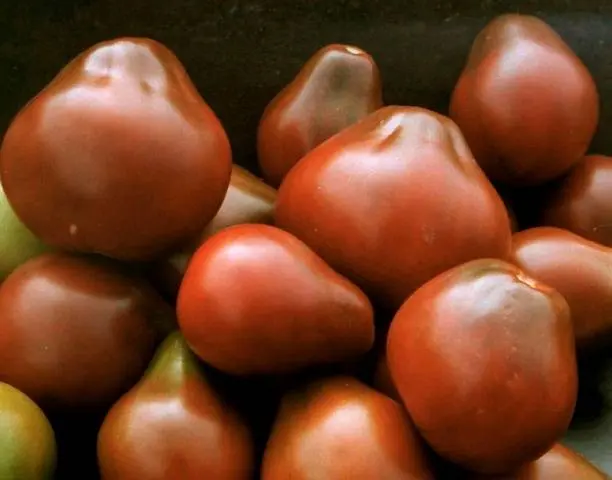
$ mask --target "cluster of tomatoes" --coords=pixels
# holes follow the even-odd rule
[[[599,122],[597,86],[581,61],[548,25],[533,16],[506,15],[491,21],[477,37],[454,90],[448,116],[422,108],[384,105],[379,71],[371,56],[354,46],[332,45],[319,50],[266,108],[258,128],[257,149],[263,180],[233,164],[230,143],[222,125],[198,93],[178,59],[163,45],[148,39],[125,38],[98,44],[76,58],[16,116],[4,137],[0,154],[0,173],[12,229],[21,233],[6,249],[13,261],[0,288],[0,424],[13,426],[0,432],[0,479],[46,479],[79,460],[57,432],[55,417],[75,413],[103,412],[91,448],[103,479],[424,480],[439,478],[542,480],[594,480],[608,477],[561,443],[574,413],[578,391],[578,360],[612,344],[612,159],[585,155]],[[523,217],[526,191],[538,193]]]

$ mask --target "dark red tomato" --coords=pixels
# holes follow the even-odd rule
[[[422,108],[394,106],[382,108],[354,126],[348,128],[312,151],[289,173],[279,191],[275,214],[276,225],[297,236],[340,272],[360,285],[369,293],[392,308],[398,308],[409,294],[438,273],[469,260],[484,257],[507,258],[510,250],[511,235],[508,214],[501,199],[474,160],[457,126],[448,118]]]
[[[573,332],[568,305],[558,292],[530,277],[514,266],[502,261],[484,259],[466,263],[438,276],[423,286],[406,301],[393,319],[388,336],[387,355],[392,379],[417,428],[431,447],[444,458],[472,471],[488,474],[503,474],[515,471],[524,464],[541,456],[565,433],[573,413],[577,392],[577,372]]]
[[[556,32],[540,19],[531,16],[515,15],[503,15],[490,22],[475,40],[466,65],[453,92],[449,113],[462,130],[476,159],[491,179],[518,185],[536,185],[561,175],[579,161],[586,152],[597,126],[599,113],[599,100],[595,84],[587,69]]]
[[[526,230],[513,235],[513,262],[529,275],[553,287],[564,296],[570,307],[576,340],[578,347],[607,347],[612,340],[612,249],[585,239],[566,230],[550,227],[539,227]]]
[[[420,439],[404,409],[401,405],[350,377],[339,376],[320,380],[288,394],[284,398],[264,454],[261,480],[307,480],[314,479],[337,480],[370,480],[374,479],[397,480],[428,480],[434,477]]]
[[[96,45],[77,57],[37,96],[16,117],[6,134],[0,153],[0,175],[9,201],[22,221],[47,244],[69,250],[98,253],[121,259],[135,260],[148,259],[199,233],[213,218],[222,202],[230,180],[231,156],[229,141],[218,119],[199,95],[183,67],[173,53],[157,42],[145,39],[123,38]]]
[[[497,477],[485,476],[472,476],[471,479],[486,480],[559,480],[563,479],[572,480],[606,480],[610,478],[600,471],[579,454],[558,443],[536,461],[530,463],[524,467],[516,474]]]
[[[176,298],[177,293],[189,261],[196,249],[208,238],[224,228],[235,225],[247,223],[273,224],[274,205],[276,198],[276,190],[266,184],[258,178],[239,166],[233,164],[230,185],[222,205],[213,220],[209,223],[201,234],[167,257],[155,263],[152,273],[155,282],[163,292],[172,298]]]
[[[162,345],[143,379],[114,405],[104,421],[98,437],[98,459],[103,480],[166,480],[170,479],[193,480],[211,479],[218,480],[251,480],[254,468],[253,440],[245,424],[209,384],[181,335],[175,332]]]
[[[44,407],[70,408],[75,407],[108,406],[136,382],[149,362],[160,335],[160,324],[173,316],[171,308],[162,302],[148,284],[106,261],[58,253],[44,255],[25,263],[6,279],[0,291],[0,380],[18,388]]]
[[[600,155],[588,156],[569,173],[552,192],[545,206],[541,220],[542,224],[564,228],[586,238],[612,248],[612,158]]]
[[[373,384],[376,389],[393,399],[401,402],[401,397],[392,379],[388,364],[386,353],[383,351],[379,356],[376,365]]]
[[[354,46],[333,44],[322,48],[305,64],[294,80],[275,97],[265,110],[258,131],[258,155],[261,168],[267,181],[274,186],[280,185],[287,172],[308,152],[327,139],[382,106],[382,95],[379,71],[372,57],[362,50]]]
[[[177,305],[178,321],[187,341],[201,359],[220,370],[234,374],[283,373],[311,365],[348,360],[368,351],[373,346],[374,334],[373,311],[369,300],[357,287],[335,272],[303,243],[288,233],[271,226],[247,224],[228,228],[214,235],[198,249],[189,265],[180,289]]]

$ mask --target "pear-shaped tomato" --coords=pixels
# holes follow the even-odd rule
[[[421,108],[392,106],[383,108],[338,134],[310,152],[287,176],[279,191],[275,214],[276,224],[300,238],[332,266],[390,308],[396,308],[417,288],[436,275],[463,262],[482,257],[507,258],[510,251],[511,234],[508,214],[501,199],[474,160],[457,126],[448,118]]]
[[[62,253],[48,253],[27,262],[12,273],[0,288],[0,379],[20,389],[43,407],[71,408],[109,405],[136,382],[146,367],[160,338],[162,323],[173,317],[172,309],[164,303],[146,282],[112,262]]]
[[[5,480],[51,480],[54,476],[57,450],[54,432],[46,416],[36,404],[24,394],[8,384],[0,383],[0,479]]]
[[[586,157],[554,188],[546,202],[541,220],[542,224],[563,228],[571,231],[583,237],[612,248],[612,158],[600,155],[592,155]]]
[[[230,180],[231,156],[229,141],[217,117],[202,99],[178,59],[163,45],[148,39],[123,38],[95,45],[71,61],[46,88],[22,109],[7,131],[0,153],[0,176],[9,201],[24,224],[46,243],[69,250],[99,253],[120,259],[137,260],[150,258],[198,234],[214,216],[222,202]]]
[[[373,310],[369,300],[359,288],[335,272],[309,248],[291,234],[267,225],[246,224],[228,228],[216,234],[202,245],[191,260],[180,289],[177,305],[178,322],[187,341],[201,359],[222,371],[234,374],[286,373],[313,365],[349,360],[369,350],[374,340]]]
[[[250,480],[253,474],[254,462],[251,436],[244,423],[209,385],[194,356],[179,333],[174,333],[162,344],[148,371],[139,383],[118,401],[110,411],[101,428],[98,441],[98,458],[103,480],[167,480],[171,479],[192,480],[212,479],[217,480]]]
[[[449,114],[461,128],[476,159],[491,179],[518,185],[537,185],[561,175],[579,161],[585,153],[595,132],[599,115],[599,101],[595,84],[586,67],[556,32],[544,22],[536,17],[512,14],[500,16],[488,24],[475,39],[466,65],[453,92]]]
[[[382,106],[381,82],[378,69],[372,57],[362,50],[354,46],[333,44],[320,49],[304,66],[293,81],[278,94],[265,110],[258,129],[258,155],[261,168],[267,181],[274,186],[280,185],[287,172],[308,152],[327,139]]]
[[[205,240],[219,231],[230,226],[247,223],[254,223],[273,224],[273,217],[274,205],[276,198],[276,190],[266,184],[261,180],[241,167],[233,164],[230,184],[222,205],[214,218],[207,226],[202,233],[169,256],[155,263],[152,269],[152,275],[153,279],[160,290],[171,298],[175,299],[189,261],[196,250]]]
[[[612,341],[612,249],[585,239],[566,230],[552,227],[539,227],[522,231],[513,236],[513,262],[532,277],[551,286],[563,295],[569,304],[577,345],[581,348],[609,346]]]
[[[558,292],[530,277],[513,265],[497,260],[482,259],[470,262],[443,273],[421,287],[402,305],[392,322],[388,336],[387,353],[391,376],[405,406],[423,437],[439,455],[469,470],[487,474],[513,473],[524,464],[541,456],[565,433],[573,413],[577,394],[577,373],[574,338],[568,304]]]
[[[264,454],[261,479],[266,480],[307,480],[314,479],[337,480],[370,480],[374,479],[397,480],[429,480],[434,478],[430,465],[421,441],[404,409],[396,402],[350,377],[339,376],[320,380],[287,394],[284,398]]]

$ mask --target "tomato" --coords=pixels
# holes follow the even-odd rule
[[[552,28],[536,17],[520,15],[503,15],[490,22],[474,41],[468,60],[453,93],[450,106],[450,115],[461,128],[476,159],[491,179],[516,185],[538,185],[561,175],[579,161],[585,153],[595,132],[599,115],[599,101],[596,86],[586,67]]]
[[[218,119],[198,94],[183,67],[173,53],[159,43],[146,39],[122,38],[93,46],[69,63],[47,87],[20,111],[7,131],[0,153],[0,175],[9,201],[24,224],[47,244],[67,250],[98,253],[124,260],[145,260],[156,256],[178,243],[199,234],[215,215],[224,198],[230,180],[231,153],[228,139]]]
[[[220,370],[234,374],[285,373],[311,365],[347,360],[364,353],[372,347],[374,336],[373,310],[368,298],[354,285],[335,272],[304,244],[290,234],[271,226],[246,224],[228,228],[214,235],[199,248],[190,262],[179,292],[177,312],[180,327],[187,341],[201,359]]]
[[[276,224],[301,239],[333,267],[359,285],[377,301],[395,309],[422,284],[447,269],[472,259],[484,257],[509,257],[511,235],[508,214],[501,199],[475,162],[457,126],[448,118],[422,108],[393,106],[383,108],[335,136],[309,153],[288,175],[279,190],[275,214]]]
[[[197,248],[208,238],[224,228],[235,225],[246,223],[254,223],[273,224],[273,217],[274,205],[276,198],[276,190],[266,184],[258,178],[239,166],[233,164],[230,185],[222,205],[214,218],[198,236],[167,257],[155,263],[152,273],[155,282],[163,292],[172,298],[176,298],[181,281],[185,273],[189,260]]]
[[[404,409],[396,402],[350,377],[339,376],[326,378],[307,385],[286,395],[283,399],[280,410],[265,451],[262,468],[261,480],[304,480],[311,479],[342,480],[369,480],[373,479],[400,480],[426,480],[434,478],[430,465],[421,441]]]
[[[541,222],[543,224],[567,229],[583,237],[612,248],[612,158],[600,155],[592,155],[584,158],[553,190],[544,207]]]
[[[254,464],[252,438],[244,422],[223,400],[209,384],[197,361],[179,333],[173,333],[161,346],[142,380],[115,404],[104,421],[98,437],[98,459],[103,480],[125,479],[162,480],[173,478],[184,480],[208,479],[223,480],[250,480],[253,474]]]
[[[401,397],[395,385],[388,366],[387,356],[385,350],[379,355],[374,372],[374,379],[373,383],[375,388],[391,398],[399,402],[401,401]]]
[[[173,315],[171,308],[163,303],[149,285],[110,262],[60,253],[48,253],[27,262],[9,276],[0,289],[0,381],[8,383],[19,389],[46,408],[73,408],[106,406],[113,402],[138,379],[149,362],[161,332],[161,323]]]
[[[566,230],[550,227],[539,227],[526,230],[513,235],[513,262],[532,277],[553,287],[564,296],[570,307],[576,340],[578,347],[583,348],[608,346],[612,340],[612,249],[587,240]]]
[[[382,106],[381,80],[378,69],[372,57],[362,50],[354,46],[333,44],[320,49],[303,67],[295,78],[272,101],[265,110],[259,126],[257,143],[259,163],[266,179],[273,186],[279,186],[287,173],[305,154],[330,137]]]
[[[473,480],[513,480],[558,480],[562,479],[583,480],[606,480],[610,478],[600,471],[579,454],[558,443],[553,446],[550,450],[537,460],[528,464],[522,468],[514,475],[499,477],[469,477]]]
[[[24,394],[8,384],[0,383],[0,430],[0,477],[4,480],[44,480],[53,478],[56,466],[57,450],[54,432],[46,416],[36,404]]]
[[[568,304],[558,292],[530,277],[514,266],[499,260],[482,259],[470,262],[445,272],[424,285],[404,303],[392,321],[388,335],[387,358],[393,382],[418,430],[431,447],[442,457],[466,469],[485,474],[506,474],[542,455],[565,433],[573,413],[577,394],[577,372],[573,331]]]

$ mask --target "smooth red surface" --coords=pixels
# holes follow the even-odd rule
[[[579,348],[600,347],[607,347],[612,339],[612,249],[585,239],[566,230],[550,227],[539,227],[522,231],[513,236],[513,262],[529,275],[555,288],[568,301],[577,344]]]
[[[249,432],[241,418],[228,406],[226,402],[209,384],[204,374],[200,371],[195,358],[179,335],[174,333],[161,347],[148,372],[140,382],[117,402],[106,417],[98,436],[98,459],[103,480],[203,480],[249,480],[253,479],[254,459],[252,440]]]
[[[0,153],[0,174],[8,199],[18,215],[31,230],[47,244],[70,250],[99,253],[119,259],[142,260],[151,258],[202,231],[215,215],[224,198],[230,178],[231,156],[229,141],[217,117],[201,98],[182,65],[170,50],[155,41],[135,38],[122,38],[95,45],[71,61],[48,86],[21,110],[7,131]]]
[[[368,298],[354,285],[334,271],[302,242],[288,233],[272,226],[247,224],[228,228],[213,236],[198,249],[188,267],[179,294],[177,305],[179,325],[190,345],[202,360],[225,372],[236,374],[276,373],[287,372],[311,365],[349,360],[372,348],[374,337],[373,310]]]
[[[453,93],[450,106],[450,114],[462,130],[476,159],[491,179],[518,185],[536,185],[561,175],[579,161],[585,153],[595,132],[599,116],[599,101],[596,86],[586,67],[551,27],[536,17],[510,14],[500,16],[488,24],[476,38],[466,64]]]
[[[258,178],[239,166],[233,164],[230,184],[222,205],[214,218],[198,236],[167,257],[155,263],[152,269],[152,277],[159,288],[166,294],[172,298],[176,298],[183,277],[190,259],[193,254],[204,241],[219,231],[230,226],[247,223],[254,223],[273,224],[274,205],[276,198],[276,190],[266,184]]]
[[[265,451],[262,469],[262,480],[309,480],[314,479],[337,480],[370,480],[374,479],[397,480],[429,480],[434,478],[421,441],[404,409],[396,402],[352,378],[340,376],[320,380],[289,393],[283,399],[280,411]]]
[[[308,152],[330,137],[382,106],[382,94],[379,70],[371,56],[359,48],[349,45],[332,44],[320,49],[310,58],[290,84],[279,93],[266,108],[259,125],[257,143],[259,163],[266,179],[272,186],[278,186],[291,168]]]
[[[536,459],[550,448],[567,430],[574,409],[578,383],[573,332],[568,304],[558,292],[528,276],[516,267],[503,261],[483,259],[467,263],[442,274],[426,284],[406,301],[393,319],[388,336],[387,357],[392,379],[418,430],[433,449],[443,457],[469,470],[490,474],[502,474],[515,471],[525,463]]]
[[[279,190],[275,214],[276,225],[297,236],[340,272],[355,282],[375,298],[393,308],[399,307],[408,295],[434,276],[463,262],[482,257],[507,258],[510,250],[511,233],[508,215],[501,199],[474,160],[457,126],[449,118],[421,108],[393,106],[382,108],[354,126],[348,128],[309,153],[288,175]]]
[[[564,228],[592,241],[602,244],[608,247],[612,247],[612,157],[600,155],[591,155],[586,157],[567,175],[553,191],[545,205],[541,220],[541,224]]]
[[[73,408],[109,405],[136,382],[149,362],[161,333],[173,316],[173,312],[146,283],[109,262],[57,253],[43,255],[24,264],[8,277],[0,289],[0,380],[18,388],[44,407]]]

